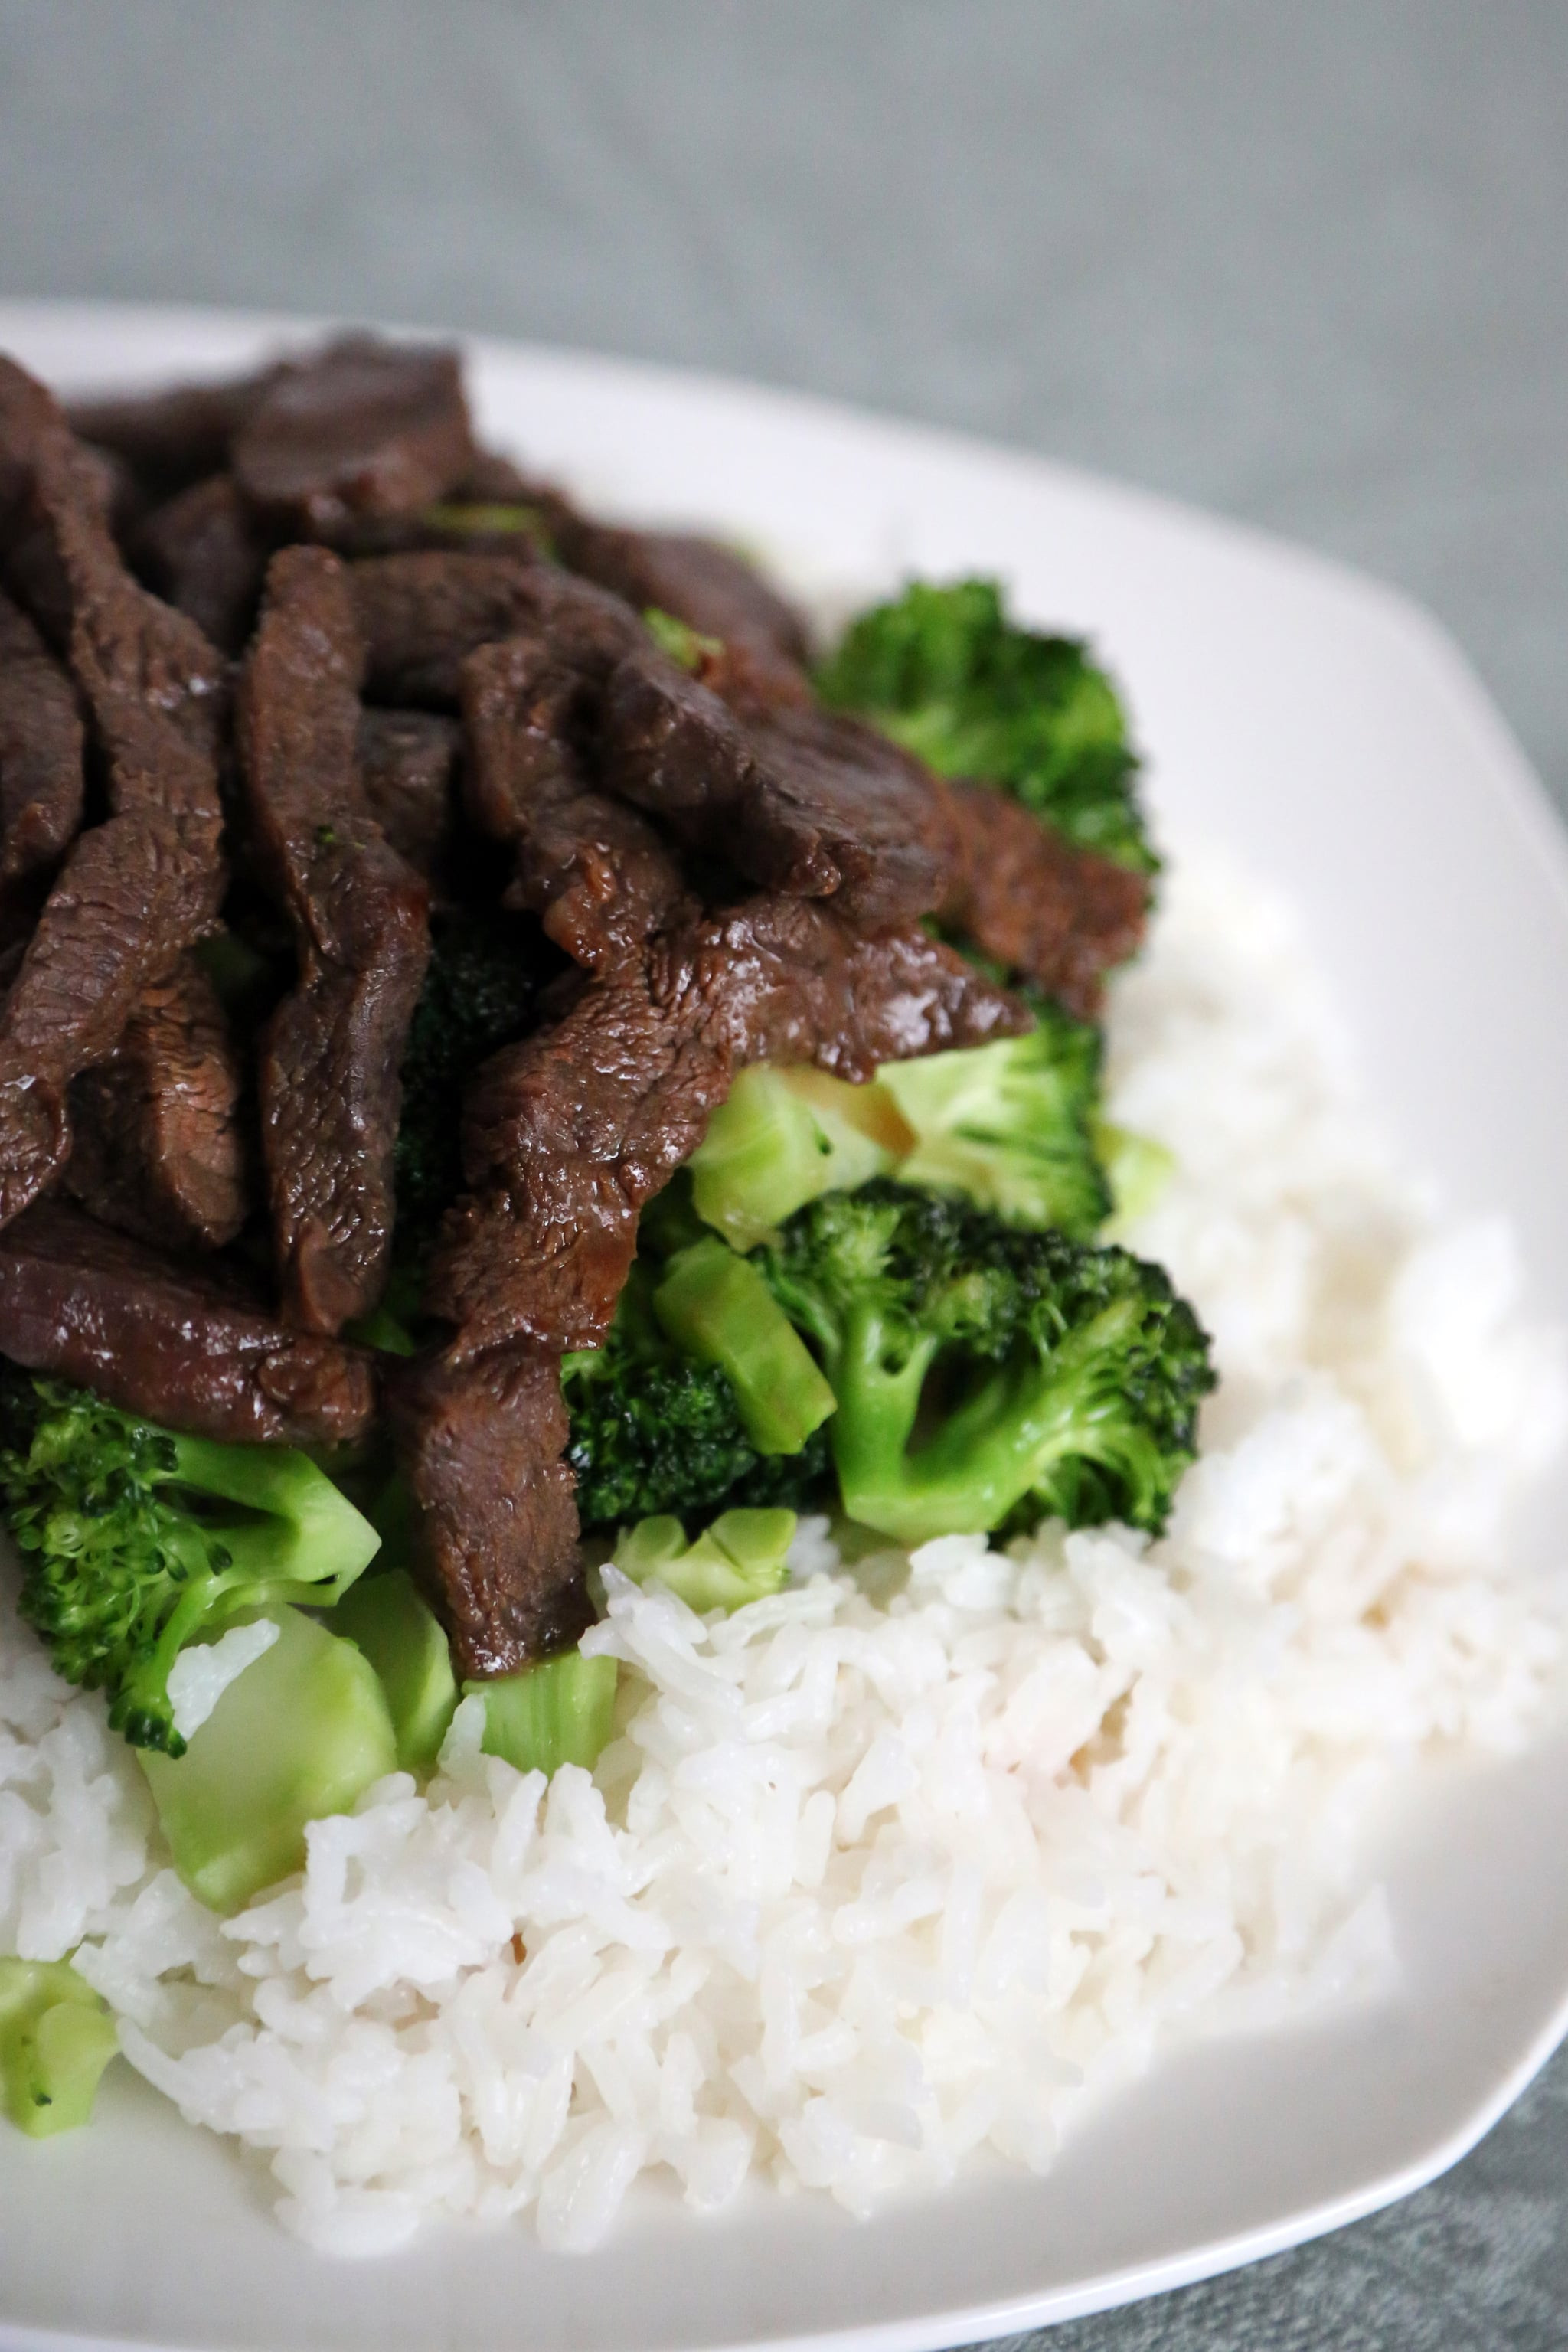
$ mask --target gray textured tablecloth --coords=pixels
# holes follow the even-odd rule
[[[1560,800],[1568,796],[1568,0],[0,0],[0,293],[193,299],[458,324],[687,362],[815,389],[1003,436],[1280,528],[1394,578],[1436,610],[1465,644]],[[1568,2062],[1559,2061],[1466,2165],[1387,2214],[1249,2272],[1054,2334],[1063,2352],[1560,2352],[1568,2341]]]

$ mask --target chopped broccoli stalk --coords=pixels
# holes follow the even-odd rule
[[[529,539],[537,553],[547,562],[554,559],[553,539],[542,512],[535,506],[527,502],[451,500],[436,503],[423,509],[419,519],[426,527],[459,537],[516,536]]]
[[[66,1961],[47,1963],[0,1958],[0,2100],[10,2121],[31,2137],[49,2137],[89,2122],[101,2074],[119,2048],[116,2026],[102,2000]]]
[[[365,1315],[346,1326],[344,1336],[358,1345],[384,1353],[411,1358],[416,1351],[416,1344],[406,1325],[384,1300]]]
[[[861,712],[944,775],[995,783],[1079,845],[1145,874],[1158,868],[1132,788],[1138,765],[1115,689],[1078,640],[1031,631],[1009,621],[995,581],[971,578],[944,585],[914,582],[899,598],[866,612],[853,623],[817,681],[826,700]]]
[[[779,1307],[757,1267],[710,1235],[672,1258],[654,1296],[654,1309],[666,1334],[696,1363],[721,1367],[730,1380],[746,1435],[759,1454],[795,1454],[834,1410],[834,1394],[787,1316]]]
[[[568,1762],[590,1769],[613,1735],[617,1668],[613,1657],[587,1657],[574,1650],[538,1662],[512,1675],[464,1685],[464,1696],[479,1695],[485,1704],[486,1726],[482,1751],[501,1759],[521,1771],[540,1770],[548,1776]]]
[[[579,1516],[585,1530],[608,1528],[662,1512],[701,1512],[731,1503],[803,1505],[820,1495],[830,1475],[826,1434],[816,1431],[795,1455],[762,1457],[747,1433],[734,1386],[720,1365],[697,1363],[667,1339],[651,1307],[654,1276],[641,1259],[635,1265],[604,1347],[570,1354],[563,1361],[563,1389],[570,1420],[566,1458],[575,1476]]]
[[[379,1548],[376,1531],[307,1454],[287,1447],[222,1444],[165,1431],[63,1383],[11,1373],[0,1391],[0,1503],[25,1566],[19,1609],[47,1643],[56,1670],[69,1682],[109,1693],[110,1724],[134,1746],[182,1755],[168,1692],[168,1673],[184,1644],[247,1613],[297,1601],[329,1607],[347,1590]]]
[[[1112,1195],[1098,1157],[1091,1121],[1100,1076],[1100,1044],[1097,1030],[1043,1003],[1031,1034],[883,1066],[876,1084],[891,1097],[916,1139],[896,1168],[900,1181],[959,1192],[1012,1220],[1037,1227],[1055,1226],[1077,1239],[1092,1238],[1110,1211]]]
[[[1148,1214],[1157,1204],[1176,1170],[1175,1155],[1158,1140],[1096,1118],[1092,1124],[1095,1146],[1110,1183],[1116,1223],[1120,1227]]]
[[[373,1665],[355,1645],[295,1609],[268,1610],[280,1629],[279,1640],[227,1687],[181,1757],[145,1753],[141,1759],[177,1873],[198,1899],[221,1914],[237,1909],[262,1889],[303,1866],[307,1824],[327,1815],[349,1811],[371,1784],[398,1768],[397,1743],[387,1699]]]
[[[464,1086],[478,1065],[531,1027],[541,990],[562,964],[531,919],[476,908],[438,916],[433,923],[431,952],[421,995],[410,1025],[402,1068],[402,1114],[395,1151],[398,1253],[405,1260],[426,1250],[445,1213],[462,1189],[461,1114]]]
[[[720,656],[723,650],[722,640],[694,629],[691,625],[656,605],[645,608],[642,616],[645,625],[662,652],[682,667],[695,674],[706,660]]]
[[[432,1773],[458,1699],[447,1634],[405,1570],[396,1570],[361,1580],[331,1613],[331,1631],[354,1642],[376,1672],[385,1696],[395,1738],[397,1768],[422,1779]]]
[[[689,1162],[692,1202],[699,1216],[740,1251],[749,1249],[766,1237],[805,1202],[826,1191],[850,1189],[888,1168],[910,1139],[887,1097],[875,1085],[858,1087],[814,1070],[761,1066],[742,1071]]]
[[[680,1520],[669,1516],[647,1518],[621,1534],[612,1562],[636,1583],[658,1582],[665,1586],[699,1614],[717,1609],[732,1611],[782,1589],[787,1579],[787,1554],[797,1526],[796,1514],[787,1509],[733,1509],[721,1515],[692,1543],[688,1544]]]
[[[1177,1483],[1194,1456],[1197,1407],[1214,1381],[1204,1332],[1161,1270],[1115,1248],[1093,1249],[1054,1231],[1028,1232],[970,1204],[879,1179],[856,1193],[827,1195],[796,1213],[773,1246],[755,1254],[780,1302],[815,1345],[838,1401],[830,1433],[845,1510],[854,1519],[909,1543],[946,1533],[1023,1527],[1054,1515],[1077,1527],[1117,1518],[1156,1533],[1163,1527]]]

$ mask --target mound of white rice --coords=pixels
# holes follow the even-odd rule
[[[595,1643],[623,1659],[621,1735],[595,1772],[525,1777],[478,1752],[477,1702],[463,1706],[427,1791],[399,1776],[311,1833],[308,1873],[226,1924],[202,1911],[163,1864],[139,1773],[93,1698],[68,1693],[12,1620],[0,1660],[0,1949],[77,1961],[120,2011],[126,2055],[192,2119],[269,2153],[285,2223],[323,2248],[380,2251],[433,2214],[532,2215],[552,2247],[594,2243],[644,2168],[668,2167],[697,2207],[721,2208],[753,2169],[866,2210],[889,2194],[938,2186],[981,2148],[1040,2169],[1081,2105],[1142,2066],[1169,2032],[1331,1997],[1389,1962],[1381,1911],[1355,1855],[1368,1801],[1438,1751],[1506,1752],[1536,1726],[1560,1654],[1557,1612],[1504,1574],[1503,1506],[1554,1449],[1568,1413],[1560,1349],[1520,1319],[1518,1267],[1501,1224],[1447,1231],[1381,1158],[1281,916],[1223,867],[1189,860],[1173,876],[1150,953],[1118,987],[1112,1017],[1112,1116],[1170,1144],[1180,1173],[1131,1241],[1166,1264],[1214,1329],[1225,1379],[1168,1538],[1047,1531],[1002,1555],[968,1538],[870,1556],[847,1575],[818,1522],[802,1530],[795,1589],[725,1621],[616,1581]]]

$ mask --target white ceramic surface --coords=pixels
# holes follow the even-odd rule
[[[1131,2300],[1276,2251],[1385,2204],[1453,2163],[1505,2108],[1568,2025],[1568,1737],[1506,1769],[1454,1779],[1391,1843],[1386,1867],[1405,1978],[1396,1999],[1285,2033],[1186,2049],[1104,2111],[1042,2181],[994,2171],[942,2199],[856,2225],[824,2200],[756,2194],[730,2218],[703,2223],[651,2191],[604,2250],[584,2259],[542,2255],[528,2233],[430,2232],[408,2252],[367,2266],[329,2263],[279,2233],[255,2175],[117,2067],[92,2130],[39,2146],[0,2135],[0,2347],[34,2352],[71,2341],[238,2352],[695,2352],[754,2344],[895,2352],[967,2342]],[[1518,1221],[1543,1310],[1568,1321],[1568,855],[1537,783],[1457,653],[1428,620],[1388,592],[1285,545],[1024,457],[804,400],[590,358],[481,342],[472,354],[482,425],[494,438],[627,517],[707,522],[764,547],[804,577],[875,588],[908,569],[997,571],[1029,616],[1090,633],[1123,682],[1152,763],[1152,803],[1165,841],[1219,839],[1295,895],[1396,1135],[1461,1206],[1504,1205]],[[57,383],[79,386],[235,365],[295,321],[132,309],[0,305],[0,344]],[[1568,1524],[1568,1479],[1535,1512],[1521,1549],[1551,1566]]]

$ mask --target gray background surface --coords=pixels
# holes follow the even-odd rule
[[[1279,528],[1392,577],[1438,612],[1468,648],[1563,806],[1568,799],[1568,0],[0,0],[0,293],[162,298],[301,309],[518,333],[793,383],[1013,440]],[[1392,2212],[1235,2277],[1057,2332],[1057,2352],[1558,2352],[1568,2344],[1568,2061],[1560,2061],[1464,2167]]]

